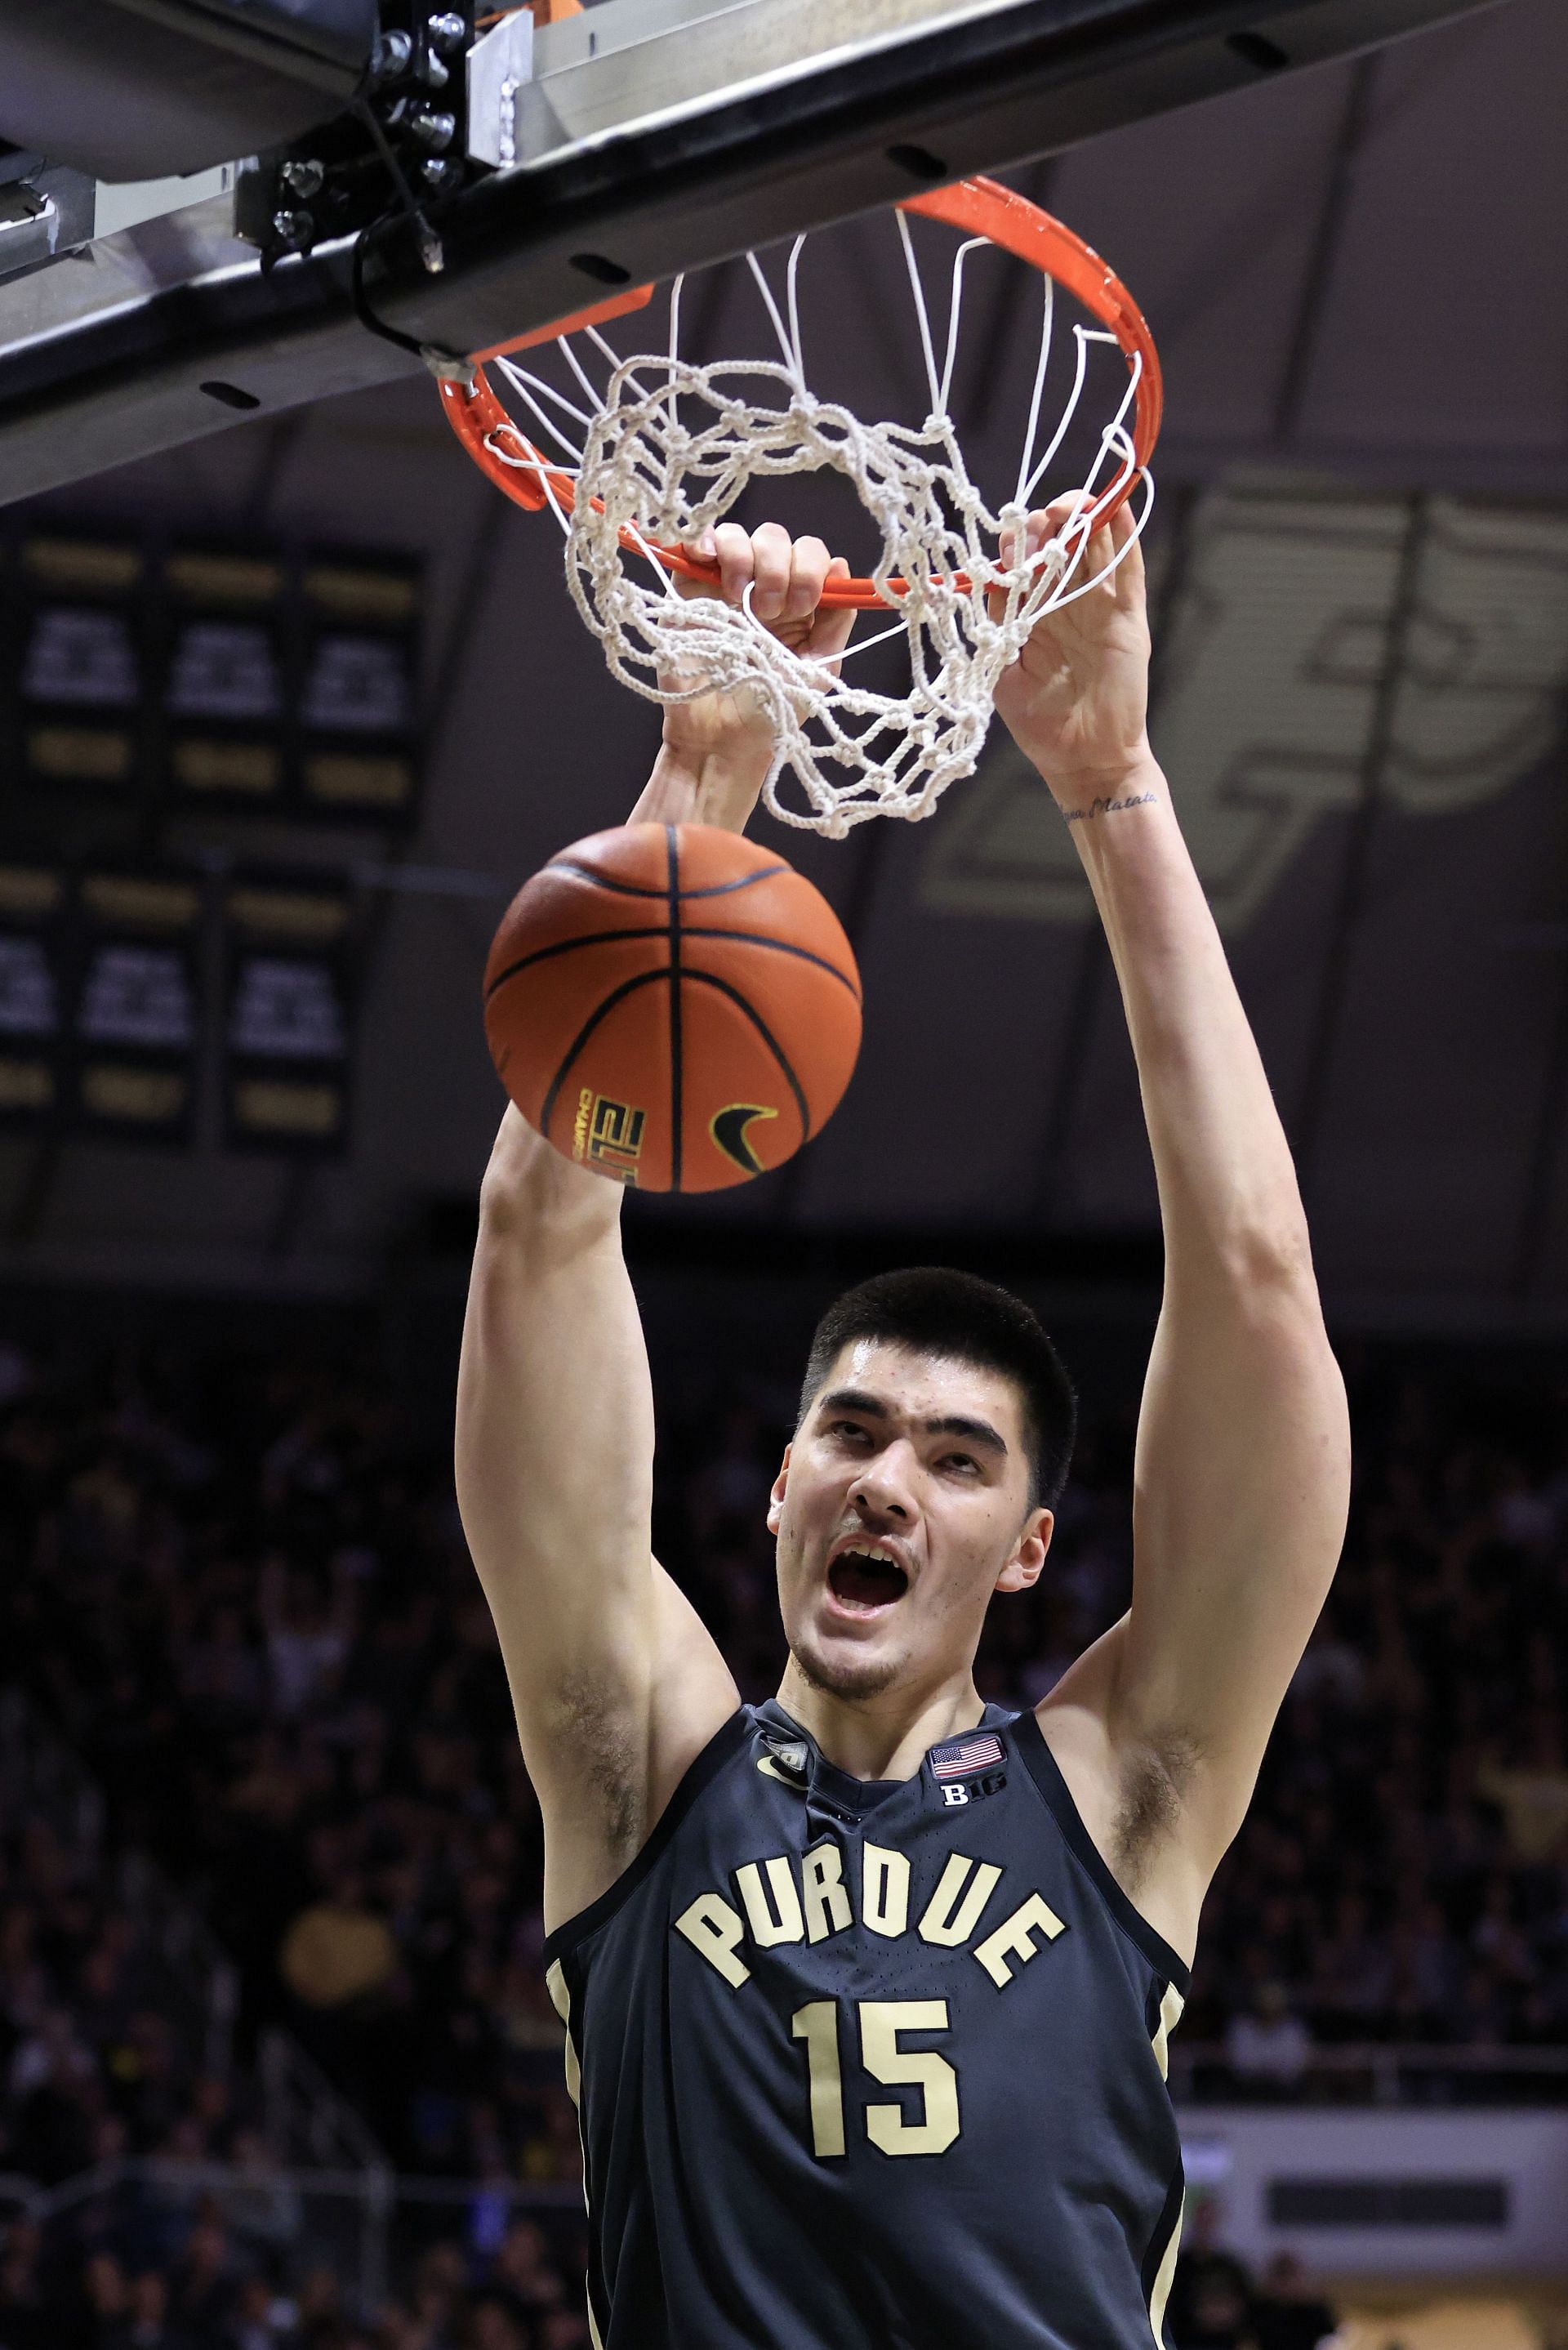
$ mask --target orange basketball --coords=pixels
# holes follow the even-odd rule
[[[715,827],[641,823],[597,834],[564,850],[521,889],[500,925],[486,964],[485,1020],[489,1047],[509,1095],[528,1121],[568,1159],[644,1191],[698,1192],[730,1187],[782,1164],[821,1128],[840,1099],[855,1066],[861,1035],[860,987],[854,955],[840,923],[820,893],[775,853]]]

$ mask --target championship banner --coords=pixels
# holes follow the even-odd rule
[[[30,802],[46,804],[62,793],[136,806],[152,784],[148,686],[151,662],[148,630],[147,558],[140,547],[113,537],[79,538],[40,532],[26,535],[18,546],[4,636],[9,655],[16,782]]]
[[[291,783],[288,571],[280,556],[238,548],[176,546],[163,557],[161,579],[165,621],[161,673],[162,762],[170,802],[177,807],[252,811],[275,816],[286,812]]]
[[[0,1128],[41,1129],[56,1123],[64,1089],[68,994],[65,947],[67,882],[65,873],[40,864],[0,861]]]
[[[187,873],[88,870],[79,879],[77,899],[77,979],[72,1024],[74,1054],[72,1107],[76,1124],[99,1133],[159,1142],[188,1140],[192,1124],[200,1030],[198,955],[202,904],[202,883]]]
[[[301,740],[299,791],[301,807],[323,816],[370,818],[399,824],[412,814],[417,777],[415,724],[421,579],[417,565],[396,557],[346,556],[308,560],[302,571],[303,674],[298,709]]]
[[[349,1059],[352,1037],[350,963],[354,904],[347,886],[329,875],[237,871],[225,885],[224,1136],[229,1148],[310,1154],[341,1150],[348,1140]]]

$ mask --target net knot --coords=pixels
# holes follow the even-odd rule
[[[995,686],[1065,580],[1078,545],[1025,552],[1025,506],[1015,497],[992,515],[970,477],[950,418],[934,410],[919,428],[867,421],[806,390],[792,369],[766,360],[700,366],[670,355],[642,355],[618,364],[585,444],[566,542],[567,583],[584,621],[603,645],[611,671],[634,691],[661,702],[691,701],[709,690],[753,694],[774,729],[774,753],[763,796],[780,820],[837,837],[873,816],[925,816],[950,781],[972,769],[987,732]],[[882,551],[871,577],[907,646],[911,679],[904,695],[877,693],[784,647],[751,612],[709,598],[682,598],[655,556],[655,585],[630,575],[621,532],[649,555],[659,543],[690,543],[724,519],[753,480],[826,470],[845,478],[878,531]],[[779,793],[784,769],[793,772],[806,805],[792,806]],[[757,396],[742,397],[732,380],[740,373]]]

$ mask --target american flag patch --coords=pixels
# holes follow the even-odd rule
[[[1002,1740],[994,1732],[976,1735],[934,1747],[929,1751],[934,1777],[940,1781],[950,1779],[998,1765],[1004,1760]]]

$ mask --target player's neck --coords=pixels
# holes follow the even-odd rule
[[[827,1760],[853,1776],[866,1781],[912,1778],[929,1745],[973,1728],[982,1717],[984,1707],[968,1669],[940,1685],[884,1690],[870,1698],[851,1700],[826,1691],[808,1680],[793,1656],[787,1661],[776,1701],[813,1738]]]

